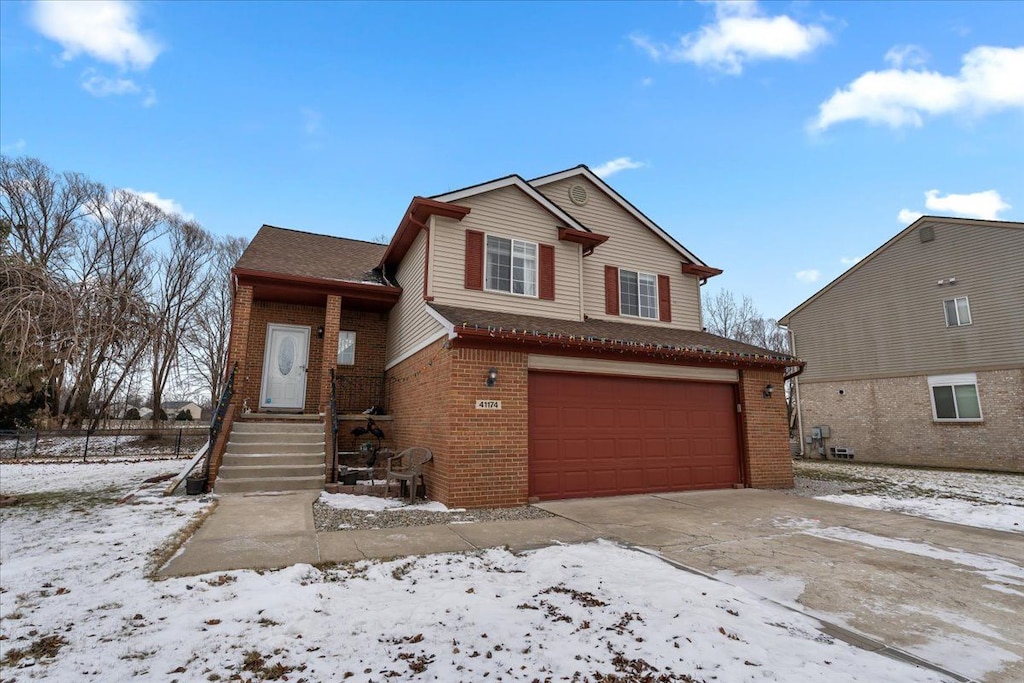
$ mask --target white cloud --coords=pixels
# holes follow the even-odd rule
[[[630,170],[644,167],[645,163],[632,160],[630,157],[620,157],[615,159],[608,161],[593,169],[592,170],[594,174],[601,178],[606,178],[623,170]]]
[[[7,154],[20,154],[26,149],[27,145],[26,141],[23,139],[19,139],[12,143],[0,146],[0,152]]]
[[[856,257],[840,257],[840,264],[849,266],[854,265],[862,260],[863,258],[861,255]]]
[[[820,277],[820,271],[816,269],[807,269],[798,271],[794,274],[797,280],[804,283],[815,283]]]
[[[925,193],[926,198],[925,205],[930,211],[949,213],[959,217],[973,218],[989,220],[998,220],[1000,212],[1010,209],[1011,205],[1004,201],[997,190],[990,190],[968,194],[949,194],[945,196],[939,196],[939,190],[930,190]]]
[[[908,225],[914,222],[923,216],[923,213],[914,211],[904,208],[898,213],[897,220],[902,224]]]
[[[30,16],[35,28],[45,36],[57,42],[64,48],[63,59],[68,61],[84,53],[100,61],[116,65],[123,69],[130,68],[142,71],[150,66],[162,50],[160,43],[152,36],[143,34],[138,25],[137,6],[134,2],[124,2],[117,0],[35,2]]]
[[[125,188],[125,191],[133,193],[167,213],[177,214],[188,220],[194,219],[194,215],[185,211],[181,204],[172,199],[161,197],[157,192],[137,191],[131,188]]]
[[[830,36],[826,29],[818,25],[800,23],[786,15],[765,16],[755,2],[722,2],[715,2],[715,22],[682,37],[677,45],[658,44],[642,34],[634,34],[629,37],[634,45],[645,52],[655,61],[663,59],[673,62],[684,61],[719,70],[732,75],[740,75],[746,62],[773,59],[796,59],[811,52],[829,40]]]
[[[94,69],[89,69],[83,75],[81,84],[82,88],[92,95],[98,97],[103,97],[114,95],[136,94],[140,92],[139,86],[133,80],[119,77],[112,78],[96,73]]]
[[[884,58],[887,63],[894,69],[901,69],[905,66],[914,67],[922,66],[927,62],[928,54],[920,46],[914,45],[899,45],[891,48],[886,54]]]
[[[925,115],[933,116],[960,112],[975,116],[1008,108],[1024,108],[1024,47],[1012,48],[979,46],[964,54],[960,74],[949,76],[933,71],[895,68],[864,73],[843,89],[839,89],[819,107],[819,113],[810,126],[812,132],[822,131],[837,123],[860,119],[894,128],[923,125]],[[906,60],[906,54],[890,52],[887,58],[892,64]]]

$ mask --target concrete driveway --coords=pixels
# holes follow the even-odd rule
[[[862,645],[877,650],[889,645],[969,679],[1005,683],[1024,681],[1024,535],[979,529],[887,512],[864,509],[771,492],[750,489],[621,497],[544,503],[538,506],[584,525],[600,536],[655,550],[669,560],[869,637]]]

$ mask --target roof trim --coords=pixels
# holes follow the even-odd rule
[[[558,239],[561,241],[566,241],[580,244],[584,246],[585,255],[592,252],[595,247],[607,241],[610,237],[591,232],[582,232],[570,228],[558,227]]]
[[[383,301],[396,301],[402,292],[401,288],[397,286],[312,277],[235,267],[230,270],[240,281],[244,280],[248,282],[284,283],[303,286],[303,288],[326,293],[335,293],[339,295],[373,299]]]
[[[791,317],[799,312],[814,301],[878,256],[882,251],[914,230],[927,224],[942,223],[999,228],[1024,229],[1024,222],[1001,221],[948,217],[926,215],[920,217],[847,270],[842,273],[788,313],[777,320],[781,325],[789,325]]]
[[[426,222],[431,216],[441,216],[461,221],[471,211],[469,208],[428,199],[417,195],[411,201],[379,264],[381,268],[397,266],[411,247],[420,230],[427,229]]]
[[[723,273],[723,270],[716,268],[694,264],[689,264],[683,263],[680,271],[684,274],[693,275],[705,279],[719,275]]]
[[[670,245],[674,249],[694,264],[706,266],[706,264],[655,223],[636,207],[617,192],[586,166],[581,165],[562,171],[532,179],[528,182],[533,186],[539,187],[568,178],[580,175],[587,178],[626,211]]]
[[[452,202],[511,186],[517,187],[556,217],[570,227],[582,232],[593,232],[563,210],[542,194],[518,174],[508,176],[440,195],[436,195],[430,198],[439,202]]]

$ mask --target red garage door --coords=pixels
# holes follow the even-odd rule
[[[543,500],[699,489],[726,488],[741,481],[734,387],[727,384],[591,375],[530,372],[529,381],[529,494]]]

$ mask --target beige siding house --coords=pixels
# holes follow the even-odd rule
[[[780,320],[791,331],[796,353],[808,363],[798,380],[799,422],[807,454],[875,462],[1024,472],[1024,223],[928,217],[922,217]]]

